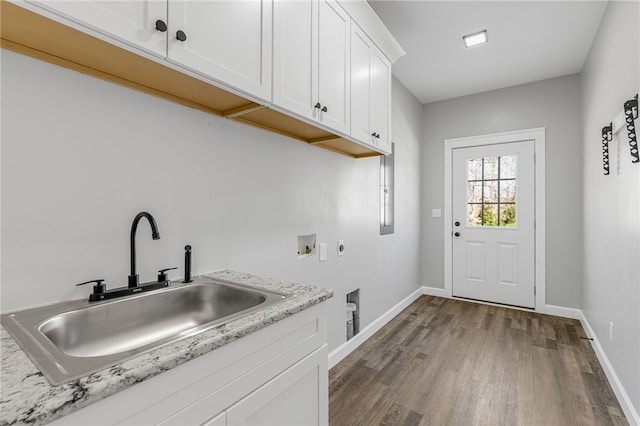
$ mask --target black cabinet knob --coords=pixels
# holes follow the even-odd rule
[[[453,234],[457,237],[459,237],[461,235],[460,232],[456,232]]]
[[[182,42],[186,41],[187,37],[185,33],[181,30],[178,30],[176,33],[176,39]]]
[[[157,20],[155,24],[156,31],[165,32],[167,31],[167,26],[165,22],[161,20]]]
[[[323,107],[322,107],[321,111],[323,112],[327,112],[328,110],[329,109],[325,106]]]
[[[458,221],[456,221],[455,224],[455,226],[460,226],[460,222]]]
[[[321,105],[318,101],[314,106],[314,108],[319,109],[321,108]]]

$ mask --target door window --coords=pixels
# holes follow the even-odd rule
[[[516,227],[517,155],[507,155],[494,157],[467,159],[467,226],[500,227]]]

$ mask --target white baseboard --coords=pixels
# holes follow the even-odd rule
[[[445,289],[443,288],[430,287],[428,286],[423,286],[422,289],[422,294],[427,295],[442,297],[449,298],[449,296],[445,293]]]
[[[567,318],[575,319],[580,320],[582,317],[582,312],[580,309],[564,307],[560,306],[552,305],[546,304],[544,313],[551,315]]]
[[[400,302],[394,306],[374,321],[359,332],[358,334],[329,353],[329,370],[337,364],[368,339],[402,311],[419,297],[423,294],[423,288],[420,287]]]
[[[613,390],[620,405],[628,421],[631,426],[640,426],[640,417],[633,405],[630,399],[605,353],[599,341],[590,324],[581,310],[580,312],[580,321],[587,335],[592,338],[592,346],[597,357]]]

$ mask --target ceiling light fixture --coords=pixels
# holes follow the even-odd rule
[[[463,36],[463,40],[466,48],[472,47],[478,45],[483,44],[488,42],[487,32],[488,31],[484,30],[479,32]]]

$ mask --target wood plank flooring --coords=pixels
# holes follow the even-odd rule
[[[417,425],[624,425],[628,424],[589,342],[578,337],[585,335],[579,321],[530,312],[430,296],[422,296],[330,371],[330,425]]]

